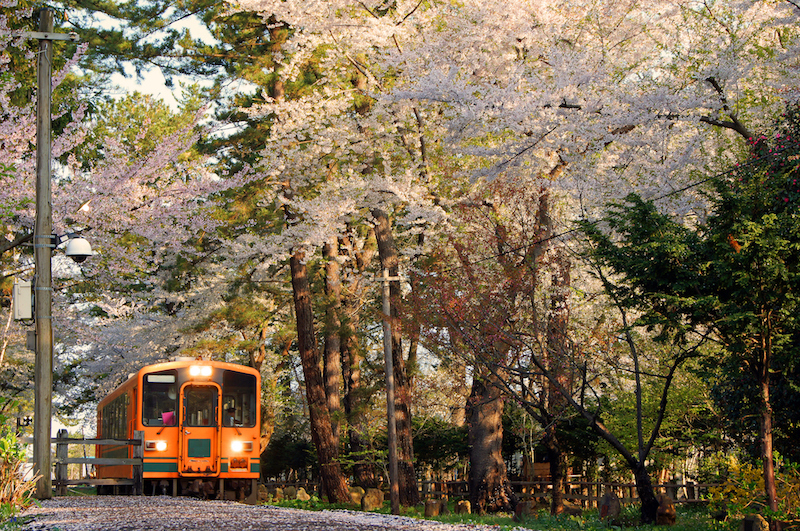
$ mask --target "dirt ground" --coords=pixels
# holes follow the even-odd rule
[[[81,531],[137,531],[142,530],[165,531],[237,531],[252,530],[289,531],[374,531],[388,529],[416,531],[497,531],[496,527],[465,525],[451,525],[396,516],[354,511],[306,511],[268,506],[255,506],[226,501],[207,501],[191,498],[177,498],[162,496],[81,496],[77,497],[60,497],[42,501],[22,513],[19,518],[22,530]]]

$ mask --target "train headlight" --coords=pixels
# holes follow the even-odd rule
[[[167,441],[145,441],[145,449],[150,451],[154,451],[163,452],[167,450]]]
[[[253,445],[252,441],[240,441],[234,440],[231,444],[231,450],[236,453],[246,451],[252,451]]]
[[[202,377],[210,377],[212,373],[212,366],[196,365],[192,365],[189,370],[190,376],[195,377],[201,376]]]

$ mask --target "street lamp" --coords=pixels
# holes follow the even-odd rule
[[[16,433],[18,437],[20,436],[24,427],[30,426],[33,420],[31,416],[27,415],[23,417],[19,415],[16,419]]]

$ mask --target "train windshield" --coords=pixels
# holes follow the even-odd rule
[[[256,377],[252,375],[226,370],[223,375],[223,383],[222,387],[223,397],[223,426],[255,427],[256,423]]]
[[[218,396],[216,387],[204,386],[189,386],[183,391],[184,395],[184,402],[185,416],[184,421],[187,426],[217,426],[217,416]]]
[[[145,426],[171,426],[176,425],[177,397],[177,376],[175,371],[165,371],[145,375],[143,385],[144,389],[143,394],[142,421]]]

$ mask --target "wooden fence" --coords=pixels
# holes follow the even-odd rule
[[[638,503],[638,496],[635,484],[618,482],[589,482],[576,478],[566,482],[564,499],[585,508],[596,507],[604,494],[609,491],[613,491],[619,498],[622,504],[629,504]],[[694,503],[703,501],[708,489],[714,484],[703,484],[688,482],[679,484],[673,483],[653,485],[655,492],[668,494],[677,503]],[[444,482],[422,481],[421,486],[421,495],[426,498],[455,497],[469,497],[468,485],[466,481],[452,481]],[[544,480],[539,481],[510,481],[512,488],[520,499],[550,498],[552,487],[551,482]]]
[[[143,464],[144,432],[140,431],[134,432],[135,438],[126,440],[69,438],[67,430],[59,430],[56,438],[51,439],[51,443],[56,445],[55,468],[55,477],[53,484],[56,489],[55,495],[66,495],[68,487],[80,485],[91,486],[128,486],[132,488],[132,493],[140,496],[143,492]],[[96,466],[100,465],[113,466],[133,466],[132,479],[101,479],[86,477],[79,479],[68,479],[68,464],[79,464]],[[129,446],[133,447],[133,458],[105,458],[87,457],[79,458],[69,457],[69,445],[102,445]],[[33,443],[33,438],[20,438],[20,442]]]
[[[618,482],[589,482],[576,478],[567,482],[564,499],[570,502],[585,508],[596,508],[603,495],[612,490],[619,498],[622,504],[630,504],[639,503],[635,484]],[[673,483],[653,485],[655,492],[668,494],[677,503],[695,503],[703,501],[709,487],[715,485],[689,482],[677,484]],[[467,481],[422,481],[419,486],[422,499],[459,498],[467,498],[469,494]],[[550,481],[510,481],[513,490],[520,499],[550,498],[552,487]],[[308,493],[319,492],[319,483],[312,481],[288,482],[268,481],[264,483],[268,489],[278,487],[284,488],[290,486],[298,488],[303,487]]]

